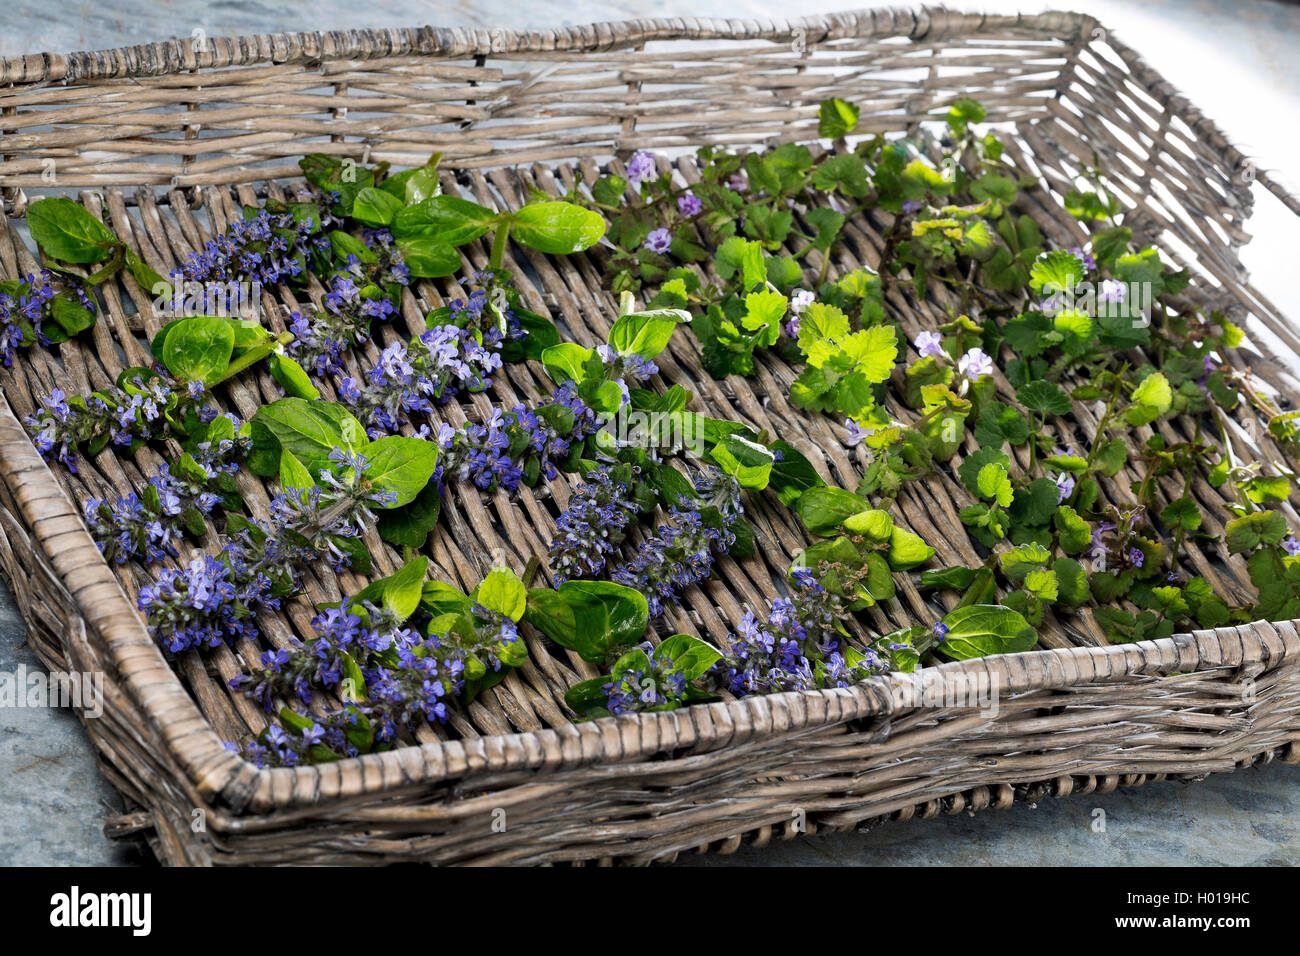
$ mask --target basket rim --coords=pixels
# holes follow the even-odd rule
[[[226,748],[166,660],[81,521],[81,515],[16,419],[0,387],[0,474],[85,621],[103,641],[126,690],[199,795],[238,814],[257,814],[373,795],[488,772],[570,769],[582,765],[633,761],[676,750],[700,752],[857,719],[887,718],[921,696],[954,691],[981,680],[1012,693],[1130,677],[1263,664],[1271,667],[1300,653],[1300,622],[1259,622],[1126,645],[1034,651],[944,664],[920,671],[877,676],[850,688],[786,693],[692,706],[672,712],[604,718],[559,728],[416,745],[315,766],[258,769]],[[987,16],[927,6],[917,11],[863,10],[786,20],[663,19],[610,22],[546,31],[471,30],[424,27],[404,30],[291,33],[207,40],[212,49],[196,54],[193,38],[95,52],[0,59],[0,83],[87,82],[259,63],[404,56],[479,56],[547,51],[591,52],[633,46],[649,40],[789,39],[793,31],[805,30],[809,41],[886,35],[918,38],[974,34],[986,27],[1013,28],[1089,43],[1099,22],[1089,15],[1063,12]],[[1246,161],[1215,126],[1135,53],[1107,34],[1106,41],[1124,59],[1140,84],[1236,166]],[[1257,178],[1300,215],[1300,204],[1259,174]]]
[[[603,21],[546,29],[416,26],[371,30],[301,31],[195,38],[177,38],[105,49],[16,55],[0,58],[0,84],[55,82],[65,83],[164,75],[233,66],[356,59],[364,60],[409,55],[451,57],[614,50],[657,40],[789,40],[799,30],[808,42],[882,35],[922,39],[974,33],[985,27],[1010,28],[1072,40],[1089,33],[1099,22],[1090,15],[1066,10],[1001,14],[959,11],[937,4],[910,8],[865,8],[792,18],[655,18]]]

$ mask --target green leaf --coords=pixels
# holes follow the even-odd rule
[[[1061,416],[1069,414],[1073,407],[1069,396],[1056,384],[1042,380],[1033,380],[1017,390],[1016,397],[1022,406],[1032,412]]]
[[[818,135],[822,138],[837,139],[845,136],[856,128],[859,118],[859,108],[839,98],[832,98],[822,102],[819,107]]]
[[[430,482],[412,502],[400,507],[383,510],[378,514],[376,526],[382,540],[400,547],[422,548],[439,520],[441,504],[441,497],[436,483]]]
[[[501,217],[492,210],[456,196],[438,195],[424,200],[397,213],[393,221],[391,230],[395,239],[433,239],[451,246],[460,246],[484,235],[498,224]]]
[[[1280,513],[1273,511],[1260,511],[1228,521],[1225,527],[1224,536],[1230,553],[1239,553],[1253,550],[1262,544],[1273,546],[1278,545],[1289,533],[1286,521]]]
[[[946,119],[949,126],[956,134],[961,135],[965,133],[969,124],[983,122],[986,116],[986,109],[975,100],[968,97],[960,97],[950,107]]]
[[[1036,295],[1052,294],[1062,292],[1078,285],[1084,279],[1084,270],[1079,258],[1070,252],[1058,250],[1045,253],[1033,262],[1030,271],[1030,285]]]
[[[320,399],[320,393],[306,372],[298,362],[289,356],[274,353],[269,356],[269,366],[273,379],[284,388],[288,395],[309,400]]]
[[[212,384],[221,380],[227,370],[234,349],[235,333],[231,323],[222,318],[200,316],[182,319],[175,323],[163,342],[161,361],[176,379],[186,382],[197,381]]]
[[[437,238],[414,238],[398,240],[396,244],[403,255],[405,264],[414,278],[439,278],[453,275],[460,271],[462,263],[461,255],[454,246]]]
[[[1024,578],[1023,585],[1025,591],[1039,601],[1051,603],[1056,601],[1059,595],[1059,586],[1055,572],[1050,569],[1037,569],[1029,572]]]
[[[1033,570],[1045,567],[1050,563],[1051,555],[1048,549],[1037,543],[1029,543],[1015,547],[999,556],[999,562],[1005,576],[1014,583],[1021,583]]]
[[[413,615],[422,601],[429,562],[427,556],[417,555],[407,562],[394,574],[373,582],[362,591],[358,598],[381,604],[400,622],[405,621]]]
[[[289,490],[306,491],[316,485],[315,476],[307,470],[297,458],[290,451],[282,451],[279,473],[279,482],[282,490]]]
[[[970,586],[976,579],[978,573],[974,568],[956,567],[921,572],[921,587],[955,590],[962,590]]]
[[[985,465],[992,464],[1000,465],[1004,470],[1010,466],[1010,459],[1000,448],[988,447],[982,447],[966,457],[958,468],[958,475],[964,486],[974,494],[980,494],[979,481],[979,476]]]
[[[1037,633],[1023,616],[1010,608],[999,605],[969,605],[955,610],[944,617],[942,623],[949,629],[944,642],[936,647],[940,653],[955,660],[965,660],[996,654],[1028,651],[1037,643]]]
[[[1007,507],[1011,505],[1014,494],[1012,486],[1006,470],[1001,464],[991,463],[982,467],[977,478],[978,491],[981,496],[993,500],[1002,507]]]
[[[1059,499],[1059,489],[1051,478],[1041,477],[1033,480],[1026,486],[1016,490],[1010,514],[1017,524],[1034,526],[1045,525],[1051,520]]]
[[[1006,205],[1014,204],[1018,192],[1016,181],[1009,177],[996,173],[989,172],[972,182],[970,189],[972,197],[979,201],[994,199]]]
[[[810,488],[797,499],[794,505],[795,510],[809,532],[815,535],[825,537],[834,534],[847,517],[870,509],[870,504],[866,499],[844,489],[824,485]]]
[[[1160,513],[1160,518],[1171,530],[1180,528],[1188,532],[1194,532],[1201,526],[1202,516],[1198,507],[1190,497],[1182,497],[1171,502]]]
[[[929,561],[935,553],[935,549],[927,544],[919,535],[895,525],[891,532],[889,548],[886,555],[890,567],[897,571],[909,570]]]
[[[850,534],[864,537],[875,543],[883,543],[891,540],[894,528],[894,523],[890,514],[882,510],[872,509],[852,515],[842,523],[844,530]]]
[[[1116,437],[1108,440],[1100,445],[1094,458],[1094,462],[1100,472],[1108,477],[1112,477],[1120,471],[1126,463],[1128,458],[1128,450],[1124,439]]]
[[[773,465],[769,481],[770,487],[776,492],[781,503],[788,507],[808,489],[825,484],[809,460],[791,445],[783,441],[776,441],[770,446],[773,452],[778,454],[779,460]]]
[[[251,435],[255,451],[267,453],[250,457],[249,464],[256,474],[273,475],[278,469],[282,450],[289,450],[313,475],[330,466],[329,453],[337,448],[361,452],[369,444],[364,429],[346,408],[336,403],[312,402],[299,398],[284,398],[258,409],[251,423]]]
[[[1068,554],[1079,554],[1089,547],[1091,540],[1091,526],[1069,505],[1061,505],[1057,509],[1054,519],[1054,523],[1058,534],[1058,541],[1063,551]]]
[[[358,192],[353,203],[351,217],[373,227],[386,227],[392,224],[396,215],[405,208],[403,201],[380,189],[373,187],[365,187]]]
[[[601,239],[605,232],[605,220],[600,214],[572,203],[560,201],[527,204],[512,216],[513,235],[522,244],[547,254],[566,254],[579,252],[589,248]]]
[[[363,451],[368,461],[364,474],[373,487],[396,495],[396,500],[385,507],[391,508],[409,504],[428,485],[436,469],[439,448],[435,443],[416,437],[395,435],[381,438],[368,444]]]
[[[69,293],[60,293],[51,300],[51,317],[69,338],[92,327],[96,320],[95,315],[78,301],[71,298]]]
[[[47,256],[61,261],[86,264],[99,262],[110,257],[120,244],[113,232],[84,207],[64,197],[52,197],[39,200],[31,204],[26,213],[28,228],[32,237]]]
[[[480,584],[475,595],[477,601],[488,610],[499,612],[514,621],[519,621],[525,613],[527,602],[527,590],[521,580],[509,569],[502,566],[492,569]]]
[[[1134,404],[1126,412],[1125,417],[1129,424],[1136,426],[1147,424],[1169,411],[1173,397],[1171,386],[1165,376],[1159,372],[1153,372],[1141,382],[1132,395]]]
[[[1076,607],[1087,603],[1091,596],[1088,584],[1088,577],[1081,564],[1072,558],[1060,557],[1052,565],[1058,587],[1057,603],[1067,607]]]
[[[574,649],[584,659],[594,663],[602,663],[609,652],[632,644],[641,638],[649,621],[648,605],[645,596],[637,590],[610,582],[598,581],[567,581],[552,593],[543,588],[529,590],[527,618],[533,625],[562,646]],[[560,602],[545,596],[547,592],[556,595]]]
[[[687,681],[698,679],[711,669],[722,656],[720,652],[711,645],[697,638],[683,634],[676,634],[665,639],[654,651],[654,655],[660,659],[669,658],[673,661],[675,670],[683,675]]]
[[[1000,448],[1005,441],[1017,446],[1023,444],[1028,438],[1030,433],[1029,424],[1019,411],[1000,402],[994,401],[988,403],[982,408],[974,430],[975,437],[981,446]]]
[[[721,469],[724,473],[735,477],[743,488],[761,489],[767,486],[775,459],[773,452],[766,446],[748,439],[738,434],[728,435],[710,451],[709,456]]]
[[[574,343],[563,343],[546,348],[543,352],[541,358],[543,364],[555,384],[559,385],[571,379],[581,382],[584,376],[583,368],[594,354],[592,349],[584,348]]]
[[[655,358],[665,349],[677,325],[691,320],[690,314],[674,308],[642,312],[635,312],[622,315],[615,321],[608,338],[609,345],[621,356],[635,354],[647,359]]]

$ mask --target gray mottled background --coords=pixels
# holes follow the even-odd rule
[[[681,863],[796,865],[828,864],[1217,865],[1300,864],[1300,771],[1276,764],[1188,785],[1168,782],[1103,796],[1077,797],[1004,811],[883,825],[868,833],[801,838],[729,857],[684,857]],[[5,0],[0,7],[0,55],[109,48],[203,31],[209,36],[301,30],[430,25],[530,28],[634,17],[776,17],[880,5],[864,0],[825,0],[801,8],[762,0],[661,0],[653,5],[622,0],[542,0],[521,6],[512,0],[442,3],[396,0],[289,2],[285,0],[121,0],[66,2],[47,0]],[[1300,112],[1300,7],[1264,0],[1148,0],[1144,2],[1047,3],[956,0],[947,5],[963,9],[1030,12],[1064,6],[1090,12],[1159,70],[1218,123],[1262,168],[1281,169],[1296,183]],[[117,796],[99,773],[78,721],[67,711],[0,709],[0,864],[127,865],[145,860],[134,846],[115,844],[101,834],[102,819],[120,805]],[[1281,204],[1261,193],[1250,231],[1257,237],[1242,255],[1262,291],[1296,315],[1288,291],[1300,230]],[[8,592],[0,584],[0,673],[36,666]]]

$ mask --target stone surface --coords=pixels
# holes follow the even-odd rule
[[[855,864],[947,865],[1300,864],[1300,772],[1275,764],[1190,784],[1160,783],[1100,797],[1074,797],[1001,811],[883,825],[870,832],[802,837],[757,851],[744,849],[732,856],[682,856],[684,865],[788,865]],[[377,28],[415,25],[535,27],[634,17],[788,16],[793,11],[767,0],[663,0],[651,6],[624,0],[534,3],[524,7],[502,0],[448,4],[409,0],[372,0],[368,3],[316,0],[308,7],[285,0],[117,0],[109,3],[6,0],[0,7],[0,55],[107,48],[174,36],[263,33],[299,29]],[[1266,169],[1294,161],[1294,132],[1300,125],[1300,7],[1263,0],[1236,3],[1201,0],[1072,3],[948,0],[951,7],[1002,12],[1039,10],[1062,6],[1084,8],[1167,77]],[[143,861],[136,851],[102,837],[102,821],[120,808],[119,799],[97,769],[92,751],[76,718],[64,710],[0,709],[0,864],[129,864]],[[1262,291],[1285,303],[1300,230],[1281,204],[1262,194],[1249,230],[1257,237],[1242,255]],[[35,665],[7,590],[0,590],[0,672],[12,674],[20,664]],[[805,9],[826,11],[880,5],[864,0],[821,0]],[[1104,811],[1105,832],[1096,831],[1099,810]]]

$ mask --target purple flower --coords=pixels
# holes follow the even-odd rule
[[[796,316],[801,315],[805,309],[815,301],[815,294],[812,290],[796,289],[793,293],[790,302],[790,307]]]
[[[1098,294],[1098,301],[1118,304],[1125,302],[1127,289],[1124,283],[1113,279],[1105,279],[1101,282]]]
[[[921,357],[938,357],[944,354],[942,346],[942,337],[938,332],[923,330],[915,337],[914,346]]]
[[[737,172],[731,175],[727,182],[727,188],[738,193],[744,193],[748,190],[747,180],[743,173]]]
[[[1075,256],[1086,271],[1094,271],[1097,267],[1095,259],[1088,253],[1080,247],[1073,247],[1067,250],[1067,251]]]
[[[993,359],[985,353],[979,347],[971,349],[962,356],[958,364],[959,371],[972,381],[992,375],[994,368]]]
[[[569,579],[597,575],[604,569],[608,556],[615,552],[625,537],[627,528],[636,521],[640,509],[630,497],[627,482],[613,480],[608,465],[591,470],[583,484],[570,500],[568,509],[561,514],[556,524],[556,535],[549,545],[552,569],[555,573],[557,585]]]
[[[692,193],[688,191],[680,195],[677,199],[677,207],[679,212],[683,217],[692,218],[699,215],[703,210],[703,204],[701,200]]]
[[[901,210],[903,214],[911,214],[917,212],[923,207],[922,201],[908,200],[902,203]]]
[[[611,580],[639,590],[647,596],[651,618],[658,617],[666,604],[676,604],[683,589],[709,577],[716,554],[725,554],[736,539],[729,525],[743,513],[737,481],[713,467],[695,482],[695,498],[681,500],[669,510],[669,520],[644,542],[632,559],[616,567],[609,575]],[[704,511],[715,508],[723,526],[717,527],[704,523]]]
[[[1281,546],[1289,556],[1294,557],[1300,554],[1300,543],[1294,535],[1290,535],[1282,542]]]
[[[859,425],[858,422],[851,418],[846,418],[845,425],[847,433],[843,443],[846,447],[855,447],[863,441],[867,434]]]
[[[654,157],[647,151],[637,151],[630,160],[627,167],[627,179],[634,190],[639,190],[642,182],[653,178],[656,174],[656,165]]]
[[[1058,493],[1058,504],[1067,500],[1074,491],[1076,480],[1071,474],[1065,472],[1056,474],[1055,481]]]
[[[773,600],[767,622],[760,622],[751,611],[746,613],[736,631],[728,640],[731,652],[722,662],[728,669],[727,682],[730,690],[739,695],[846,686],[883,669],[884,665],[873,651],[867,649],[855,665],[849,666],[842,649],[841,621],[848,613],[839,597],[829,591],[805,568],[791,573],[791,597]]]
[[[660,254],[664,254],[668,252],[671,246],[671,237],[669,231],[665,228],[658,228],[649,233],[645,242],[644,247],[650,251]]]
[[[1136,568],[1142,568],[1144,560],[1144,554],[1142,550],[1136,547],[1131,547],[1128,553],[1128,557],[1131,564]]]

